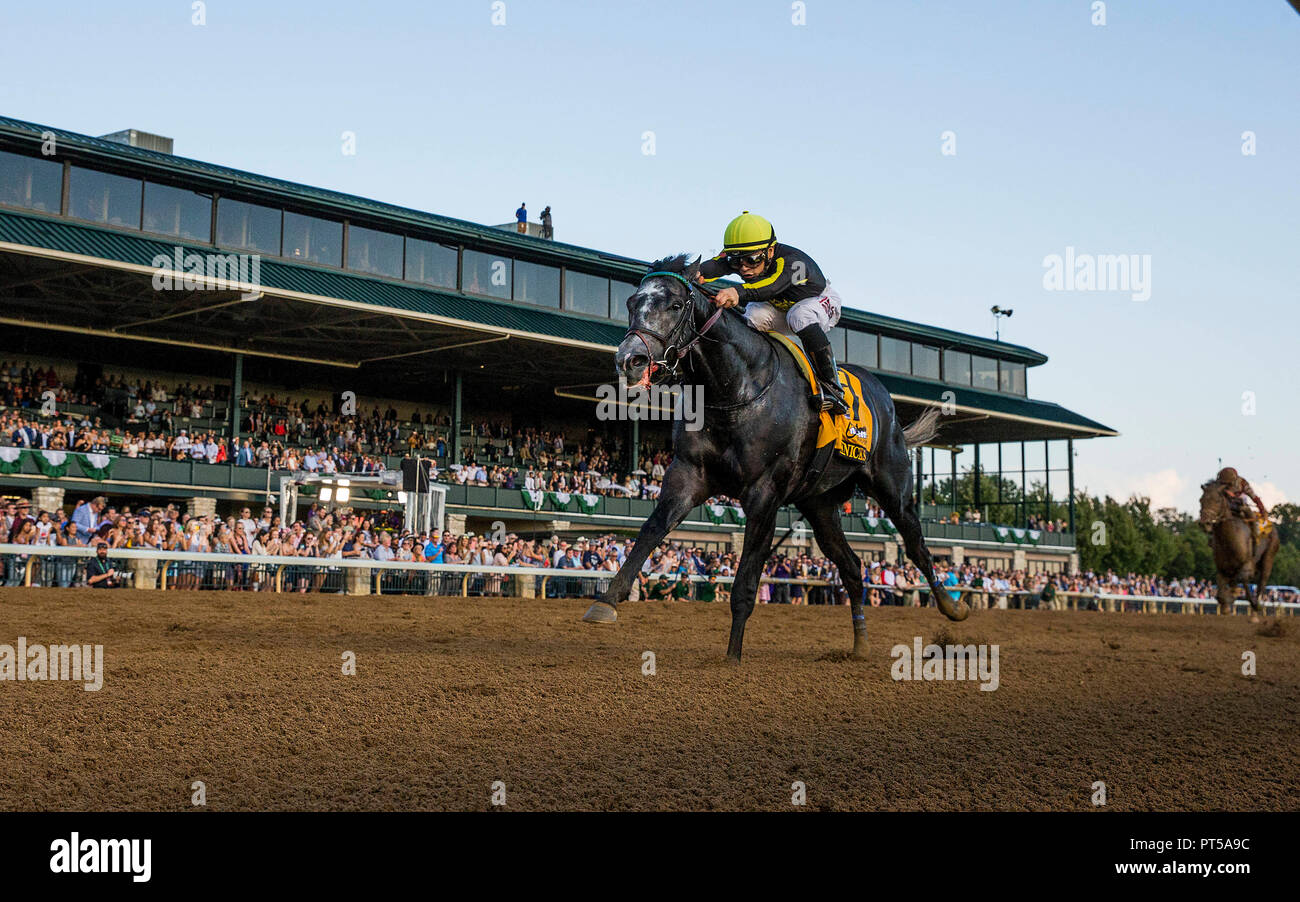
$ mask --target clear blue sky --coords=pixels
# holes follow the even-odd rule
[[[505,0],[506,25],[492,25],[492,2],[208,2],[206,27],[192,26],[189,2],[27,4],[8,8],[0,109],[8,115],[95,135],[132,126],[172,136],[183,155],[482,222],[508,222],[520,200],[554,209],[557,238],[643,258],[717,247],[724,222],[744,208],[772,218],[781,237],[813,254],[851,307],[991,335],[991,304],[1014,307],[1002,338],[1041,350],[1052,359],[1029,374],[1030,395],[1063,404],[1121,430],[1122,437],[1080,443],[1080,485],[1124,497],[1134,490],[1189,510],[1221,456],[1263,489],[1264,501],[1300,500],[1295,350],[1300,339],[1300,18],[1286,2],[1108,2],[1105,27],[1093,26],[1089,0],[879,3],[806,0],[806,25],[795,26],[789,0],[606,4]],[[1152,298],[1140,303],[1119,292],[1047,292],[1042,285],[1042,259],[1071,245],[1084,254],[1151,254]],[[339,151],[345,129],[357,133],[357,156]],[[956,132],[956,156],[941,155],[941,133]],[[1257,155],[1240,152],[1245,130],[1256,133]],[[1242,415],[1245,391],[1255,392],[1256,414]],[[645,131],[655,132],[655,155],[641,153]]]

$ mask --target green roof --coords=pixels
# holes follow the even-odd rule
[[[625,333],[625,326],[606,320],[597,320],[543,308],[428,289],[416,285],[309,267],[272,258],[261,258],[261,286],[268,294],[281,290],[443,317],[470,323],[616,347]],[[211,248],[160,240],[115,229],[70,222],[39,215],[0,211],[0,241],[148,267],[158,254],[171,259],[177,246],[199,254]]]
[[[875,370],[874,374],[880,379],[898,403],[913,399],[942,405],[950,392],[952,401],[959,408],[966,408],[995,414],[1040,421],[1044,423],[1067,427],[1084,434],[1095,435],[1117,435],[1116,430],[1067,409],[1055,403],[1031,399],[1020,396],[916,378],[910,376]]]
[[[635,283],[645,271],[646,262],[589,248],[524,235],[491,226],[425,212],[336,191],[309,186],[197,160],[131,146],[109,140],[0,116],[0,138],[8,137],[36,151],[47,131],[55,136],[61,155],[118,166],[130,165],[131,169],[184,180],[188,184],[225,190],[274,202],[387,224],[391,227],[417,227],[434,230],[448,237],[481,245],[490,244],[534,257],[546,257],[574,265],[587,264],[605,270],[618,270]]]
[[[392,311],[406,311],[486,326],[615,348],[625,335],[625,327],[612,321],[586,318],[565,312],[435,290],[411,284],[266,258],[261,263],[261,288],[270,295],[280,291],[342,300]],[[72,222],[43,215],[0,210],[0,242],[151,268],[155,256],[172,257],[178,244],[117,229]],[[1114,429],[1048,402],[875,370],[891,394],[897,398],[944,404],[945,393],[952,392],[959,407],[1037,421],[1082,434],[1115,435]],[[195,245],[178,245],[199,253],[211,248]]]
[[[89,163],[130,169],[133,173],[172,180],[291,207],[360,220],[371,226],[427,230],[447,239],[564,265],[590,268],[614,278],[636,282],[645,271],[648,261],[516,233],[511,231],[279,179],[10,118],[0,116],[0,145],[9,142],[36,151],[47,132],[55,136],[62,155]],[[1047,356],[1026,347],[845,307],[841,323],[945,347],[956,346],[1032,366],[1046,363]],[[494,305],[489,301],[466,301],[462,295],[442,294],[443,299],[460,298],[464,310],[482,310],[491,317],[494,307],[535,312],[509,303]],[[602,328],[599,324],[574,327],[584,332]],[[588,323],[578,316],[563,321]],[[430,292],[412,287],[422,297]],[[264,272],[273,264],[263,263]],[[621,333],[623,328],[611,323]]]

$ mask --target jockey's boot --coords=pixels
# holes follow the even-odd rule
[[[821,394],[821,410],[830,412],[834,416],[849,415],[849,409],[839,383],[837,366],[828,337],[818,324],[814,324],[804,328],[797,333],[817,375]]]

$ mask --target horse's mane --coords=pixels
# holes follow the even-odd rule
[[[688,273],[692,273],[698,270],[699,258],[692,262],[689,253],[683,252],[678,254],[659,259],[650,264],[646,272],[670,272],[680,274],[689,278]]]

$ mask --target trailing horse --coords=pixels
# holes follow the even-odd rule
[[[876,416],[877,447],[864,463],[833,455],[818,473],[814,466],[820,414],[810,401],[810,386],[792,356],[777,347],[776,339],[752,330],[735,311],[716,309],[694,282],[699,267],[683,254],[655,262],[627,303],[630,327],[615,356],[616,371],[630,383],[661,384],[686,381],[685,366],[691,370],[690,380],[704,386],[704,427],[689,432],[679,420],[673,427],[674,458],[664,477],[658,503],[606,592],[585,612],[584,621],[607,623],[617,620],[616,606],[628,597],[631,585],[648,556],[694,507],[716,493],[739,499],[747,516],[742,551],[731,594],[732,622],[727,657],[739,663],[746,623],[753,610],[762,569],[770,555],[779,507],[793,503],[812,530],[822,550],[836,565],[850,600],[854,634],[853,657],[864,657],[867,644],[860,561],[844,538],[839,508],[859,488],[879,504],[902,536],[907,556],[923,573],[943,614],[955,621],[970,615],[966,601],[953,602],[936,580],[916,509],[909,449],[934,438],[939,411],[928,411],[905,429],[898,421],[892,400],[881,382],[861,367],[842,367],[857,377]]]
[[[1280,539],[1276,529],[1266,526],[1267,531],[1256,540],[1254,524],[1233,513],[1221,485],[1215,481],[1202,485],[1203,492],[1200,503],[1200,524],[1210,535],[1217,577],[1219,614],[1231,614],[1235,598],[1235,586],[1241,584],[1252,608],[1252,619],[1257,619],[1263,608],[1258,598],[1269,578],[1275,557],[1280,547]]]

